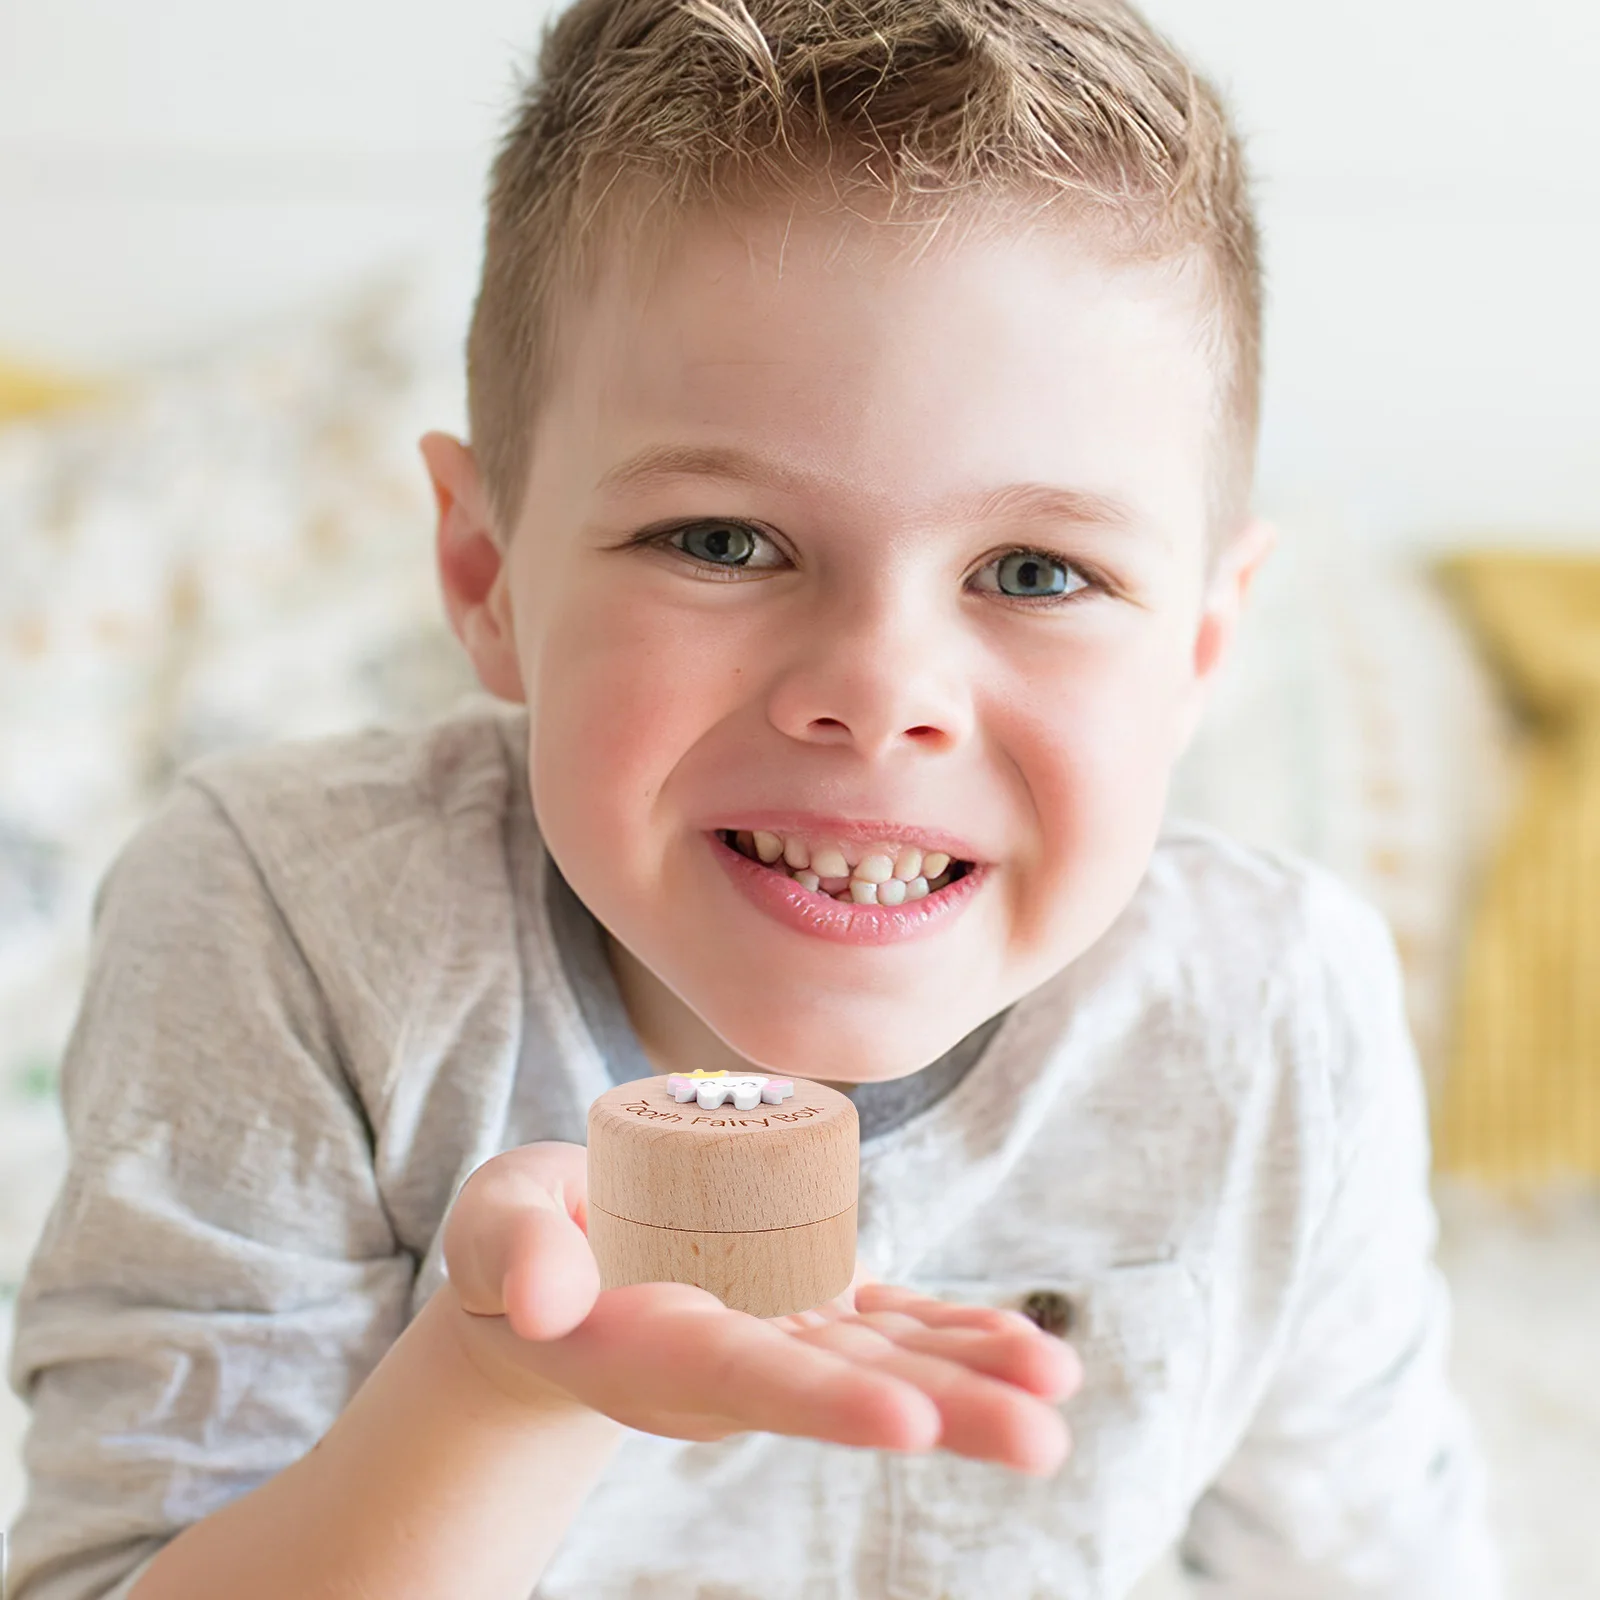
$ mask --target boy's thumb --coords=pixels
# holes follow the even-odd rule
[[[474,1315],[505,1316],[513,1331],[525,1339],[544,1340],[566,1335],[588,1315],[600,1290],[599,1270],[584,1234],[586,1153],[582,1146],[547,1141],[506,1151],[477,1168],[461,1188],[446,1217],[442,1246],[446,1275],[464,1310]]]

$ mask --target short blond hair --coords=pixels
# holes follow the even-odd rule
[[[1200,263],[1207,328],[1219,378],[1213,522],[1236,527],[1247,511],[1259,425],[1261,287],[1258,237],[1240,145],[1217,92],[1124,0],[578,0],[547,25],[534,74],[525,82],[492,170],[481,284],[467,344],[470,433],[500,538],[508,537],[520,511],[538,408],[557,358],[558,304],[590,280],[618,210],[646,192],[651,210],[669,223],[692,210],[814,194],[817,175],[826,173],[838,198],[873,197],[875,214],[940,223],[959,213],[1011,214],[1017,200],[1093,219],[1125,253]],[[642,247],[636,217],[628,217],[627,249]]]

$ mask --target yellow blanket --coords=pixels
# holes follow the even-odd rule
[[[1515,813],[1482,890],[1465,952],[1455,1045],[1438,1112],[1436,1134],[1440,1167],[1513,1184],[1575,1174],[1600,1175],[1600,557],[1482,552],[1450,558],[1442,571],[1519,709],[1528,734],[1527,760]]]
[[[88,386],[75,380],[0,359],[0,421],[79,402],[89,397],[92,392]]]

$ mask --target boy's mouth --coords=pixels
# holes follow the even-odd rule
[[[908,843],[888,843],[858,845],[757,831],[717,829],[718,838],[739,854],[786,876],[804,888],[846,903],[894,906],[922,899],[964,876],[974,864]]]

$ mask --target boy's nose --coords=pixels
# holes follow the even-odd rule
[[[879,597],[821,617],[783,652],[784,663],[771,690],[768,715],[778,730],[802,742],[855,746],[867,759],[879,759],[904,746],[934,754],[954,749],[970,735],[973,719],[970,673],[959,632],[951,625],[939,626],[928,610],[904,597]]]

